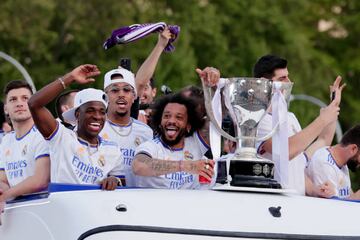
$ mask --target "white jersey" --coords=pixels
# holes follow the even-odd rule
[[[116,143],[107,141],[99,137],[99,145],[96,147],[92,146],[78,138],[76,132],[72,131],[61,124],[57,123],[57,128],[53,134],[47,139],[50,145],[51,165],[51,181],[59,183],[84,184],[100,184],[100,181],[109,176],[109,175],[121,177],[124,173],[122,166],[122,156],[118,146]]]
[[[0,130],[0,144],[2,142],[2,138],[5,136],[5,132],[2,130]]]
[[[43,137],[34,125],[25,135],[19,138],[16,137],[16,133],[14,131],[9,133],[5,135],[0,146],[0,170],[4,170],[11,188],[27,178],[34,175],[35,169],[36,160],[40,158],[49,156],[49,147],[47,143]]]
[[[100,135],[103,139],[112,141],[117,143],[123,156],[123,164],[125,173],[126,187],[134,187],[135,185],[134,175],[132,169],[132,161],[134,157],[136,147],[140,145],[140,144],[153,138],[153,132],[151,128],[147,125],[135,119],[131,118],[131,122],[126,126],[120,126],[107,120],[102,131],[101,131]]]
[[[291,159],[289,163],[289,174],[288,172],[289,180],[289,188],[295,189],[299,194],[305,195],[305,170],[307,163],[307,158],[304,153],[300,153],[300,154]],[[258,132],[257,136],[262,137],[268,134],[272,129],[272,114],[266,114],[259,124],[258,128]],[[297,119],[293,113],[288,112],[288,138],[294,135],[302,130],[300,125]],[[270,153],[266,152],[261,148],[262,142],[258,142],[257,147],[258,153],[263,157],[272,160],[272,156]]]
[[[204,159],[203,155],[208,151],[208,146],[196,131],[192,136],[185,138],[184,148],[172,149],[168,146],[158,137],[142,144],[136,149],[136,154],[145,154],[154,159],[167,160],[176,160],[191,161]],[[141,187],[176,189],[199,189],[200,187],[199,179],[198,175],[193,174],[182,171],[183,172],[176,172],[154,177],[135,176],[136,186]]]
[[[336,196],[340,198],[348,198],[351,193],[351,184],[349,175],[349,171],[347,165],[340,167],[338,166],[329,150],[329,147],[324,147],[319,149],[314,153],[308,166],[307,171],[308,175],[315,185],[320,185],[329,180],[334,186],[336,191]]]

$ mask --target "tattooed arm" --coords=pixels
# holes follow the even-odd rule
[[[214,174],[214,160],[199,160],[193,161],[177,160],[179,161],[167,160],[155,159],[144,153],[140,153],[135,156],[132,164],[132,168],[135,175],[146,176],[158,176],[170,173],[184,171],[193,174],[198,174],[205,177],[206,179],[210,180]],[[208,169],[206,169],[206,165],[209,165]]]

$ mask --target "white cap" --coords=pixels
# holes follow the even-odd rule
[[[133,73],[123,68],[116,68],[118,69],[114,69],[106,73],[104,77],[104,90],[110,85],[114,83],[126,83],[132,86],[134,90],[136,96],[137,96],[137,92],[136,87],[134,75]],[[112,79],[113,74],[114,75],[121,75],[122,77],[122,79]]]
[[[103,103],[106,109],[107,107],[107,97],[105,93],[101,90],[96,89],[92,88],[87,88],[76,93],[74,100],[74,107],[64,112],[63,113],[62,115],[65,121],[72,123],[76,123],[76,119],[75,112],[79,107],[86,103],[94,101]]]

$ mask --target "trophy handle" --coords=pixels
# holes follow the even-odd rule
[[[212,95],[211,92],[211,87],[205,85],[203,78],[202,80],[202,86],[204,90],[204,95],[205,105],[206,111],[210,121],[215,127],[218,132],[223,136],[228,139],[232,141],[237,142],[237,139],[226,132],[220,127],[215,119],[212,107],[211,106]]]

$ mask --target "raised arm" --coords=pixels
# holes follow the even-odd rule
[[[331,145],[335,133],[337,117],[336,120],[335,120],[326,126],[320,134],[316,141],[311,144],[306,150],[306,155],[310,158],[316,150],[322,147]],[[330,93],[331,97],[333,92],[335,95],[334,99],[330,99],[334,102],[335,105],[339,106],[341,101],[341,97],[343,88],[347,85],[345,84],[340,85],[342,79],[339,75],[335,80],[334,84],[330,86]]]
[[[216,86],[220,79],[220,72],[218,69],[211,67],[206,67],[206,68],[202,70],[198,68],[197,67],[196,71],[202,81],[208,86],[213,88],[214,91],[216,88]],[[207,119],[202,129],[199,129],[199,133],[204,141],[209,145],[209,120]]]
[[[149,156],[145,154],[140,153],[135,156],[132,164],[132,168],[135,175],[146,176],[160,176],[165,174],[183,171],[193,174],[198,174],[202,176],[211,181],[212,177],[214,174],[214,170],[213,170],[215,162],[212,160],[205,159],[207,160],[188,161],[184,160],[177,161],[167,160],[154,159]],[[207,168],[206,165],[210,165]]]
[[[171,34],[168,28],[166,27],[163,32],[162,31],[159,35],[158,41],[156,45],[150,54],[141,66],[136,74],[136,78],[135,79],[138,96],[141,96],[144,89],[149,82],[155,71],[157,64],[162,53],[168,42],[171,38]]]
[[[332,101],[328,106],[321,110],[319,116],[311,123],[305,128],[299,132],[295,134],[289,138],[289,158],[290,160],[301,153],[305,151],[306,148],[319,136],[326,126],[335,121],[338,117],[340,108],[337,106],[336,102]],[[272,153],[272,139],[268,139],[262,146],[262,150],[264,150],[267,152]]]
[[[72,83],[76,82],[80,84],[85,84],[96,81],[92,78],[100,74],[100,72],[96,65],[86,64],[85,65],[81,65],[76,68],[62,77],[59,78],[44,87],[30,98],[28,104],[34,120],[35,124],[41,133],[45,138],[49,137],[55,130],[57,125],[56,121],[52,114],[47,110],[45,106],[53,100],[68,86]]]

